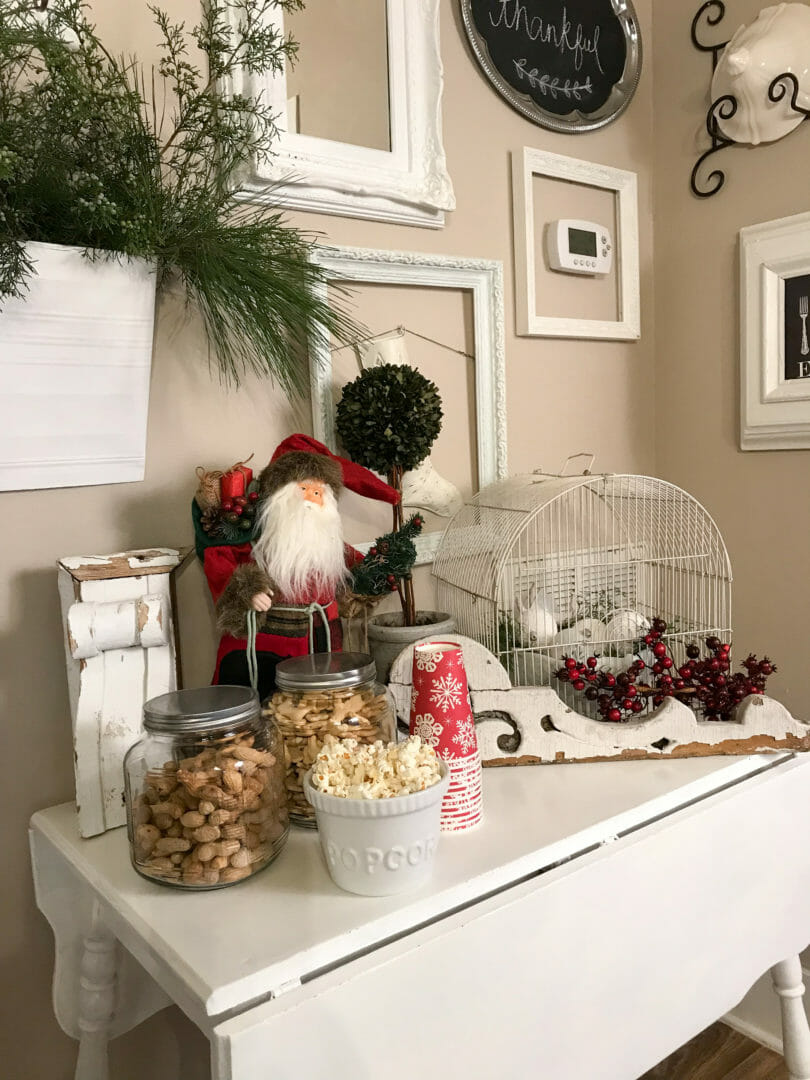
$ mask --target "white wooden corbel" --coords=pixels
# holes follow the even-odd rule
[[[92,836],[125,823],[123,757],[140,735],[143,702],[182,685],[174,608],[174,572],[182,566],[191,553],[170,548],[154,548],[102,556],[76,556],[58,561],[58,578],[65,634],[65,646],[73,736],[80,835]]]

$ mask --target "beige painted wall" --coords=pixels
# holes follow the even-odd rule
[[[801,718],[810,714],[810,696],[805,651],[805,626],[810,600],[810,581],[805,558],[810,527],[810,455],[805,451],[740,451],[739,446],[739,379],[738,230],[744,226],[808,210],[807,164],[810,153],[810,131],[806,124],[778,143],[751,148],[731,147],[710,160],[727,173],[725,187],[711,199],[699,200],[688,189],[689,173],[699,152],[708,146],[703,121],[709,101],[710,58],[691,47],[688,25],[697,7],[657,0],[654,25],[655,193],[656,468],[661,476],[688,489],[711,510],[727,543],[734,573],[735,654],[740,658],[750,651],[772,655],[780,669],[772,684],[773,693]],[[760,985],[735,1012],[740,1020],[778,1038],[778,1013],[775,997]],[[729,38],[738,25],[751,22],[762,6],[757,0],[735,0],[715,41]]]
[[[596,450],[599,469],[650,472],[654,467],[651,202],[652,66],[649,55],[637,96],[621,120],[601,131],[580,138],[549,133],[523,119],[500,100],[471,62],[453,1],[442,0],[441,35],[445,68],[444,139],[458,206],[441,231],[299,214],[297,221],[339,243],[502,259],[505,271],[510,465],[513,470],[557,466],[571,450]],[[253,450],[265,462],[281,437],[310,421],[298,419],[271,386],[251,382],[238,392],[224,390],[207,374],[204,349],[193,327],[185,326],[175,305],[163,306],[157,334],[152,382],[146,480],[137,484],[0,495],[0,511],[6,525],[0,543],[0,644],[5,761],[12,763],[0,787],[0,812],[6,845],[0,888],[0,978],[5,989],[2,1018],[3,1071],[12,1080],[66,1080],[72,1073],[76,1047],[58,1029],[51,1011],[52,935],[34,905],[25,830],[33,811],[72,798],[73,791],[70,728],[54,562],[62,554],[106,553],[140,545],[188,543],[191,538],[188,512],[196,464],[231,462]],[[526,144],[639,172],[643,333],[641,343],[606,343],[515,338],[509,152]],[[118,1080],[163,1080],[180,1075],[174,1035],[198,1064],[206,1050],[177,1011],[167,1011],[113,1045],[113,1076]],[[181,630],[189,682],[205,682],[210,676],[214,641],[201,572],[193,565],[181,580]],[[96,0],[94,9],[109,45],[151,58],[152,35],[146,4]],[[467,374],[445,389],[445,408],[451,415],[468,411]],[[167,0],[167,9],[188,19],[194,16],[196,0]],[[644,32],[650,35],[651,0],[636,3]],[[448,333],[464,334],[459,309],[448,314]],[[183,1080],[199,1075],[194,1064],[184,1065]],[[404,313],[404,322],[419,316],[418,303]]]
[[[296,130],[305,135],[386,150],[390,149],[388,89],[387,25],[385,6],[380,0],[311,0],[303,10],[286,13],[284,27],[300,45],[297,61],[287,69],[287,94],[290,107],[296,110],[296,117],[288,116],[289,130]]]

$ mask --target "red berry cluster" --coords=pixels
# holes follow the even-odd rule
[[[743,663],[744,672],[730,674],[730,646],[713,635],[704,640],[710,655],[701,658],[699,645],[691,644],[686,647],[687,661],[677,669],[663,637],[668,625],[662,618],[654,618],[642,641],[655,658],[650,665],[638,656],[625,672],[618,674],[597,670],[598,656],[590,656],[582,663],[571,657],[564,658],[563,665],[555,674],[558,680],[570,683],[574,690],[584,692],[586,698],[596,702],[601,718],[609,722],[622,722],[643,711],[649,699],[656,708],[666,697],[677,697],[709,720],[726,719],[743,698],[751,694],[763,694],[767,677],[778,669],[766,656],[761,662],[751,653]],[[638,684],[644,671],[649,672],[644,684]]]

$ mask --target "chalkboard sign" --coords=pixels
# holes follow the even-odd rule
[[[495,87],[513,107],[538,124],[559,131],[581,132],[596,129],[616,118],[627,107],[637,85],[641,66],[641,43],[637,20],[629,0],[616,4],[610,0],[461,0],[462,15],[474,55]]]

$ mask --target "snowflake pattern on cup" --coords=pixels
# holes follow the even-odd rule
[[[468,723],[459,726],[458,731],[453,735],[452,740],[458,747],[458,751],[461,756],[465,756],[473,752],[477,745],[477,740],[475,731],[473,725]]]
[[[446,675],[434,681],[430,693],[431,702],[441,708],[445,712],[460,705],[462,701],[463,687],[461,680],[450,675]]]
[[[417,735],[426,743],[434,747],[438,745],[439,739],[442,733],[442,725],[429,713],[415,715],[412,724],[412,733]]]
[[[442,653],[439,651],[430,651],[416,648],[415,653],[415,660],[417,670],[431,673],[435,671],[442,658]]]

